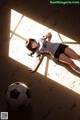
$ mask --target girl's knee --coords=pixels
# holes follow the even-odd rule
[[[78,59],[80,60],[80,55],[78,55]]]
[[[75,63],[71,60],[69,64],[73,69],[76,69],[77,67]]]
[[[70,67],[71,66],[75,64],[74,63],[71,59],[69,62]]]
[[[76,58],[76,60],[80,60],[80,55],[77,55]]]

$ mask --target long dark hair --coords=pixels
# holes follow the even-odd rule
[[[32,57],[32,56],[35,52],[37,48],[32,48],[30,44],[32,44],[30,43],[35,41],[36,43],[36,40],[32,38],[29,39],[29,44],[27,45],[26,46],[27,49],[31,51],[30,55],[29,53],[28,55]]]

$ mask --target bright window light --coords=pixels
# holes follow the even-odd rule
[[[69,44],[69,46],[75,50],[75,51],[79,53],[80,49],[80,44],[77,44],[74,39],[73,41],[72,39],[65,36],[45,26],[44,26],[37,22],[25,16],[24,16],[16,11],[12,9],[11,12],[11,16],[10,33],[9,51],[9,57],[10,57],[18,62],[19,62],[24,65],[30,68],[33,68],[35,64],[36,60],[36,55],[33,57],[28,56],[29,51],[27,50],[25,46],[25,42],[27,39],[28,38],[35,38],[37,40],[45,34],[45,33],[50,32],[52,33],[52,37],[51,42],[59,42]],[[80,94],[80,81],[78,76],[76,76],[69,71],[64,67],[57,64],[45,56],[40,66],[37,71],[39,73],[46,76],[46,77],[50,78],[55,81],[64,86],[70,89],[79,94]],[[80,62],[79,62],[75,60],[74,61],[78,66],[80,66]],[[48,61],[50,62],[47,62]]]
[[[10,27],[10,28],[13,32],[15,28],[19,21],[22,16],[23,15],[13,10],[11,10],[11,23],[12,23]]]

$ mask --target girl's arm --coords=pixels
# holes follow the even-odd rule
[[[47,34],[42,37],[42,39],[48,39],[48,41],[50,41],[52,36],[51,32],[48,32]]]
[[[35,66],[33,69],[29,69],[29,71],[33,72],[37,72],[36,71],[38,68],[42,60],[42,56],[38,56],[37,59]]]

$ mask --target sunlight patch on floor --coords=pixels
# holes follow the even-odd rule
[[[63,43],[67,42],[72,42],[72,44],[70,43],[69,46],[77,52],[79,53],[80,49],[80,45],[79,44],[75,44],[75,40],[73,40],[61,34],[60,34],[53,30],[47,27],[42,25],[31,19],[25,16],[24,16],[16,11],[15,10],[11,10],[11,17],[10,34],[9,51],[9,57],[10,57],[18,62],[19,62],[24,65],[30,68],[33,68],[35,64],[36,60],[36,55],[33,57],[28,56],[29,51],[27,50],[25,46],[25,42],[27,38],[34,38],[38,41],[40,37],[42,37],[45,33],[50,32],[52,33],[52,37],[51,42],[58,42]],[[65,68],[64,67],[54,63],[52,60],[49,60],[48,69],[46,77],[48,77],[62,85],[80,94],[80,83],[79,78],[71,73]],[[44,58],[38,70],[36,71],[43,75],[45,75],[46,66],[47,58],[48,57],[44,57]],[[80,66],[80,62],[79,62],[75,60],[74,61],[78,66]]]

